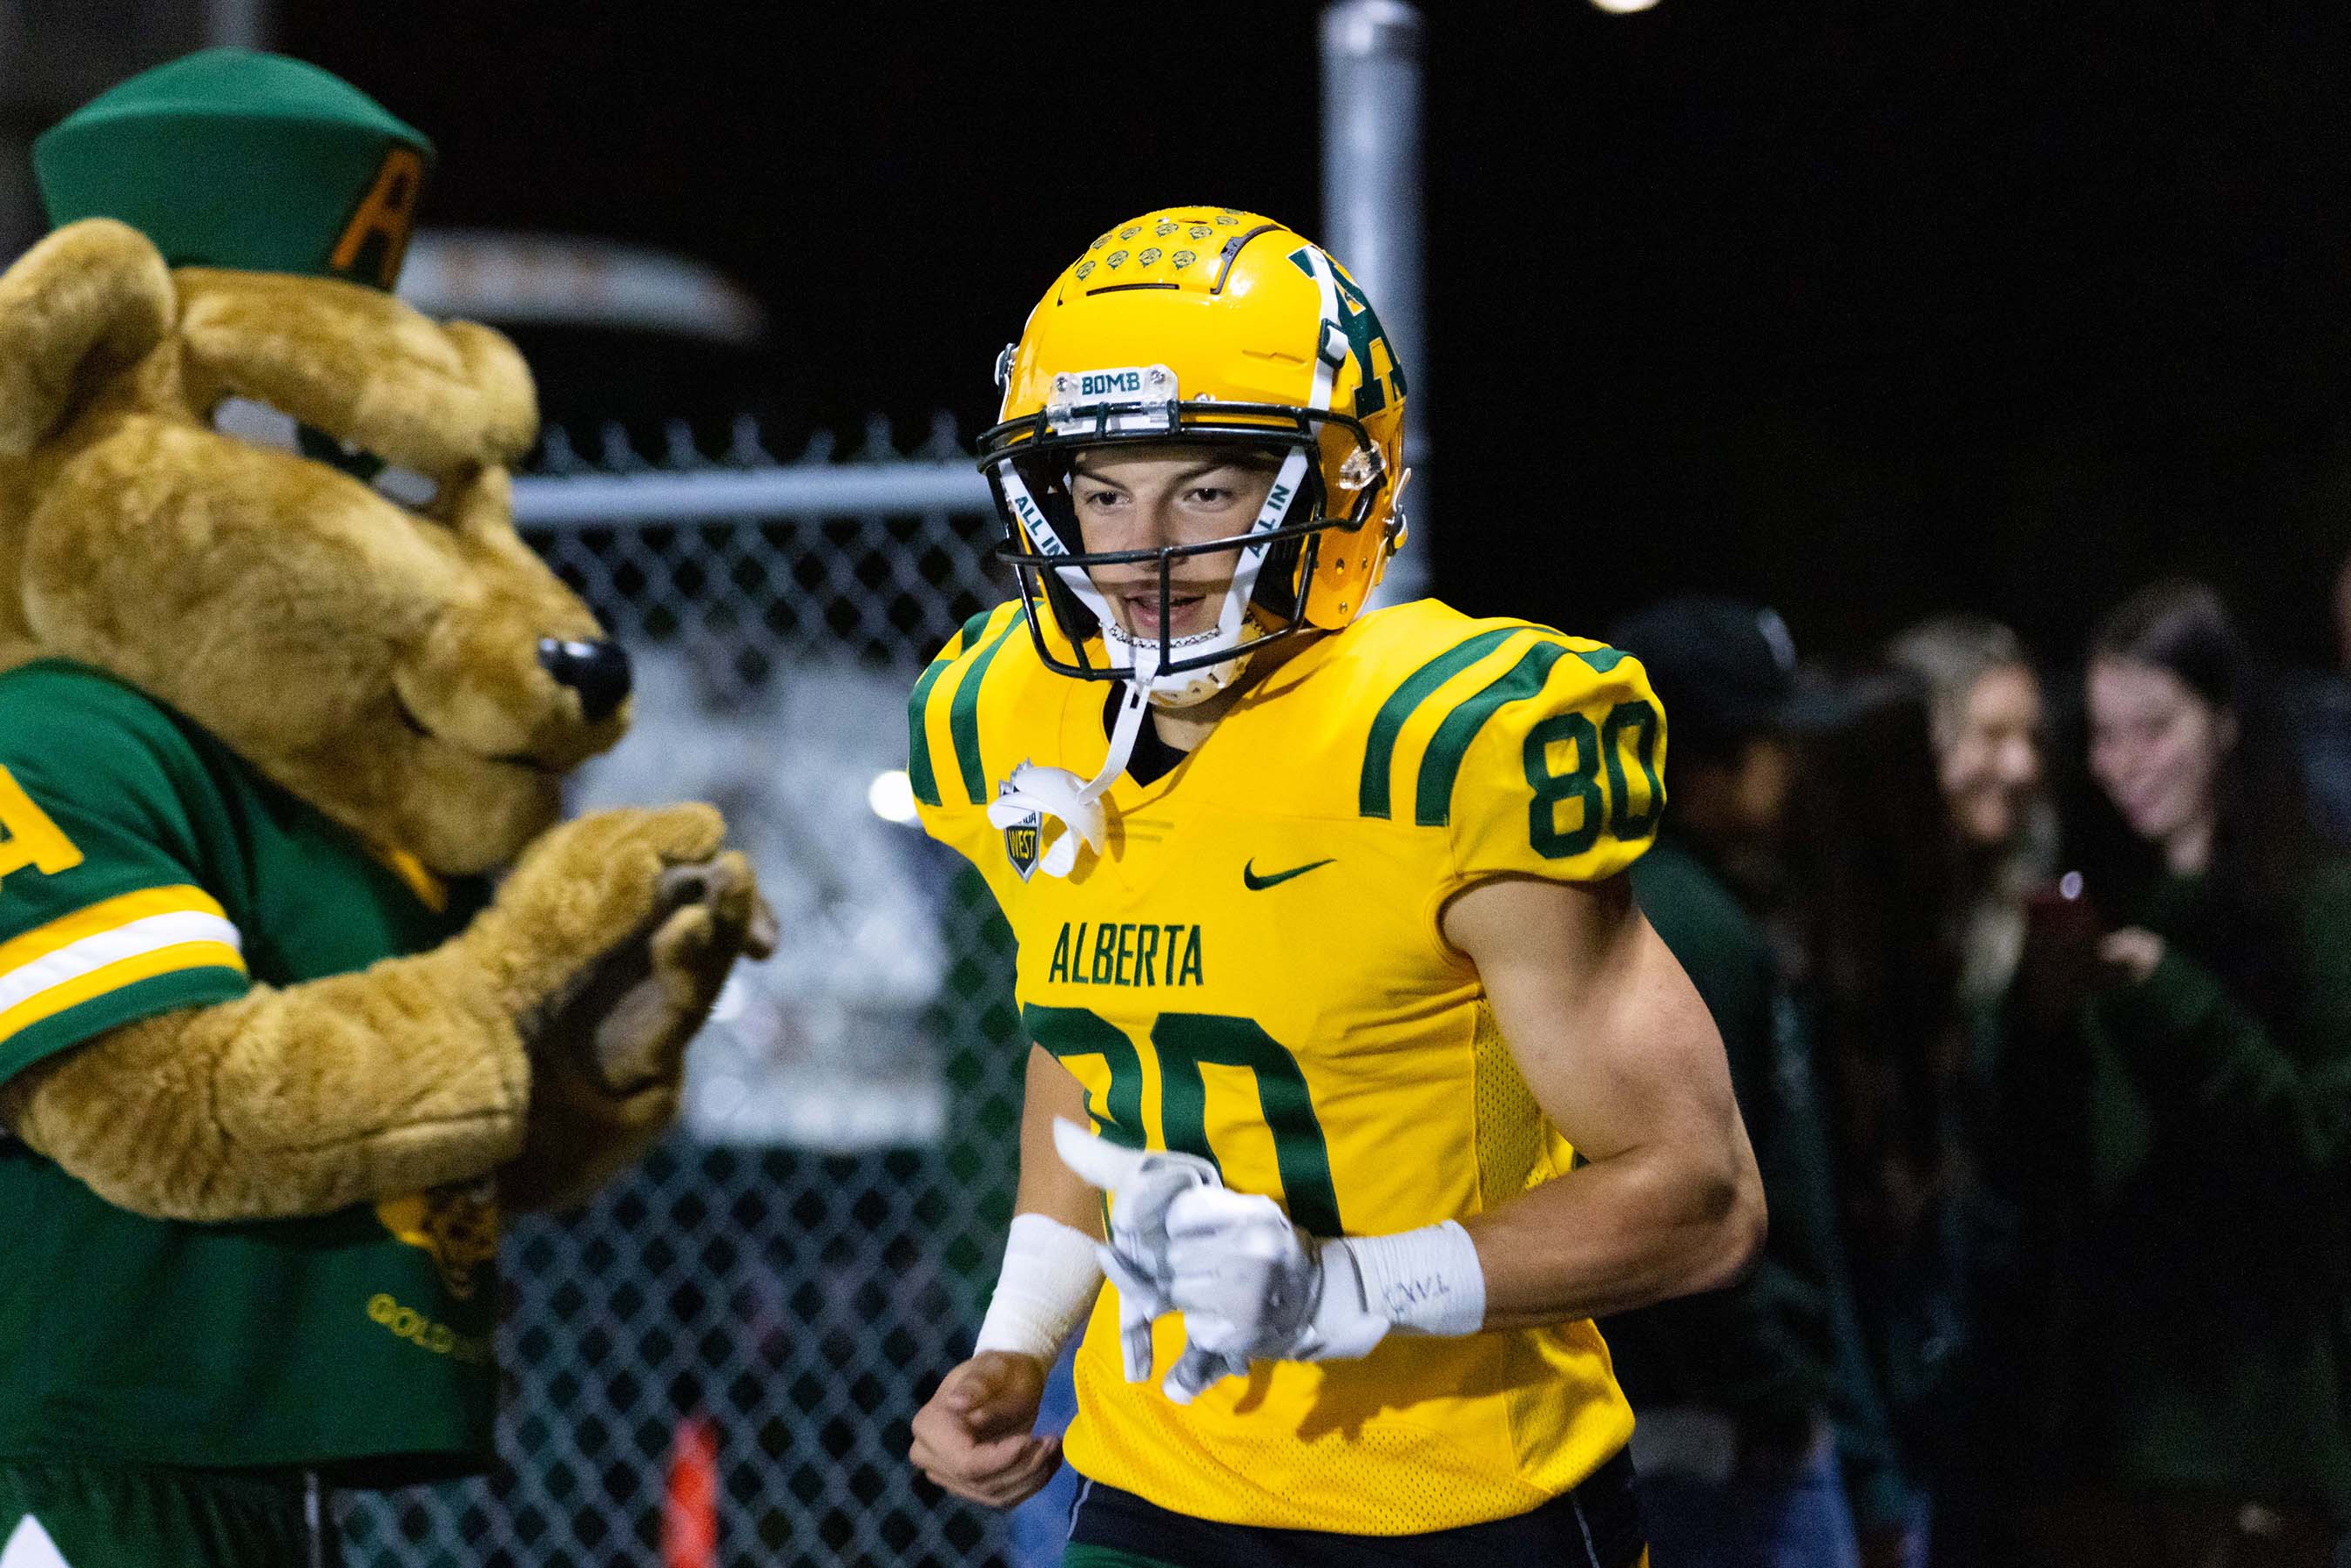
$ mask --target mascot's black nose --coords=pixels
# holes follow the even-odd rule
[[[538,645],[539,661],[556,681],[579,694],[585,718],[591,723],[601,722],[617,710],[632,691],[632,672],[629,658],[620,644],[607,641],[579,641],[543,639]]]

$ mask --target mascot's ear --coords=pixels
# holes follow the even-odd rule
[[[97,382],[95,373],[119,371],[146,355],[172,327],[177,298],[169,271],[158,249],[138,231],[110,219],[92,218],[68,225],[38,242],[0,277],[0,457],[21,457],[51,434]]]

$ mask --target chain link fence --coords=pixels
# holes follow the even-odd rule
[[[941,1568],[1006,1561],[1001,1521],[918,1490],[905,1459],[907,1421],[928,1388],[967,1350],[985,1301],[1009,1207],[1022,1058],[1010,1003],[1012,941],[978,878],[895,818],[888,770],[904,767],[904,697],[924,661],[963,622],[1009,591],[987,561],[996,523],[949,422],[909,455],[877,423],[859,453],[839,457],[824,443],[779,464],[747,421],[715,457],[679,426],[651,454],[614,429],[588,444],[550,434],[533,477],[517,482],[517,521],[640,662],[640,726],[583,790],[585,799],[717,798],[780,906],[789,946],[695,1045],[687,1126],[580,1213],[514,1221],[507,1239],[501,1470],[488,1480],[343,1498],[339,1513],[352,1568],[583,1568],[674,1562]],[[716,1552],[694,1554],[713,1516]]]

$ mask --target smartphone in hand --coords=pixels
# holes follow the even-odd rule
[[[2081,872],[2067,872],[2054,881],[2028,894],[2024,904],[2028,946],[2094,948],[2105,930],[2105,924],[2088,893]]]
[[[2016,977],[2019,1001],[2034,1020],[2051,1024],[2069,1015],[2099,984],[2097,948],[2106,928],[2079,872],[2068,872],[2049,884],[2027,894],[2024,904],[2025,934]]]

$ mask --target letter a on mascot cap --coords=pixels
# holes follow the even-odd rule
[[[322,69],[284,57],[225,48],[201,52],[138,75],[108,91],[37,139],[33,155],[38,183],[53,226],[96,216],[115,218],[148,235],[171,267],[195,266],[334,277],[388,289],[396,282],[433,151],[427,139],[354,88]]]

